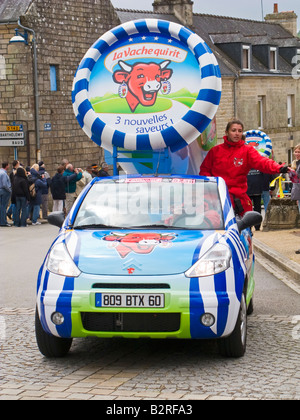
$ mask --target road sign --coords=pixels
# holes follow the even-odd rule
[[[0,140],[0,147],[3,146],[12,147],[25,146],[25,143],[23,139],[18,140],[11,139],[7,139],[9,140]]]
[[[6,131],[13,132],[19,131],[23,131],[23,126],[22,124],[20,125],[11,125],[6,127]]]
[[[25,145],[24,136],[24,132],[22,131],[7,131],[5,132],[0,132],[0,147],[3,146],[8,146],[12,147],[23,146]]]

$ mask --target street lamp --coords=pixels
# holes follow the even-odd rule
[[[15,35],[10,39],[9,43],[23,43],[27,45],[28,45],[28,34],[25,30],[24,33],[21,33],[17,27],[15,30]]]
[[[36,143],[36,160],[39,161],[41,160],[40,141],[39,113],[39,98],[38,81],[37,60],[36,37],[35,31],[33,29],[26,27],[22,25],[19,18],[18,22],[18,26],[24,30],[22,34],[18,28],[15,29],[15,35],[11,38],[9,42],[10,44],[17,43],[23,43],[28,46],[28,32],[32,34],[31,41],[33,49],[33,77],[34,85],[35,107],[35,121]]]

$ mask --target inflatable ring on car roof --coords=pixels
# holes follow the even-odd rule
[[[109,31],[99,38],[87,52],[79,65],[73,82],[72,99],[75,115],[84,132],[97,144],[110,152],[115,146],[129,150],[156,150],[170,147],[171,151],[177,151],[194,141],[207,127],[217,112],[221,97],[221,75],[217,60],[205,42],[197,35],[181,25],[166,21],[154,19],[147,19],[127,22]],[[129,78],[133,79],[133,70],[137,73],[136,64],[158,68],[156,79],[152,80],[140,74],[138,81],[149,80],[144,99],[152,103],[151,107],[139,103],[135,109],[126,97],[133,97],[133,102],[138,100],[127,83]],[[162,92],[158,102],[152,98],[157,99],[158,91]],[[192,91],[186,88],[192,84]],[[170,93],[171,87],[175,91]]]
[[[272,143],[271,139],[267,136],[267,134],[261,131],[257,130],[251,130],[244,133],[244,134],[246,138],[246,144],[252,145],[262,156],[267,157],[271,157],[272,151]]]

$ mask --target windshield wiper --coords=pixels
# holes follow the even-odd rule
[[[73,226],[73,229],[79,230],[90,229],[96,229],[100,228],[109,229],[124,229],[124,227],[116,226],[112,226],[104,224],[86,224],[88,225],[83,225]]]
[[[170,225],[160,224],[151,224],[149,225],[131,226],[128,228],[135,229],[169,229],[173,230],[178,229],[182,230],[184,228],[171,226]]]

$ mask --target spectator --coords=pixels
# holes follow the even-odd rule
[[[12,226],[7,222],[7,217],[6,212],[9,200],[10,199],[12,190],[11,183],[10,179],[7,173],[7,172],[9,168],[9,163],[6,161],[2,163],[2,167],[0,170],[0,226],[3,227],[8,227]]]
[[[9,176],[10,178],[12,189],[11,199],[11,203],[8,210],[7,211],[7,217],[12,220],[15,220],[16,202],[14,190],[14,178],[16,174],[17,169],[20,167],[20,163],[18,160],[14,160],[12,164],[13,168]]]
[[[28,211],[28,205],[30,201],[29,184],[26,173],[25,168],[19,167],[16,172],[16,174],[14,177],[14,189],[16,200],[16,209],[15,213],[14,226],[21,227],[26,227],[27,225],[26,223]]]
[[[108,169],[109,171],[109,167],[107,163],[105,162],[103,162],[101,166],[101,170],[98,173],[98,177],[107,177],[109,176]]]
[[[63,160],[62,158],[61,165],[62,167],[63,165],[64,170],[65,170],[68,163],[69,163],[68,159],[64,158]]]
[[[296,158],[297,159],[293,161],[292,165],[292,169],[295,170],[298,177],[299,179],[300,177],[300,144],[296,146],[294,150],[294,154]],[[298,204],[299,211],[300,213],[300,183],[293,183],[292,191],[291,194],[291,198],[292,200],[296,200]]]
[[[85,187],[92,179],[92,168],[93,167],[89,166],[83,172],[81,180],[78,181],[76,185],[76,191],[75,193],[77,198],[81,192]]]
[[[40,175],[38,172],[39,170],[39,166],[38,164],[34,164],[31,168],[29,178],[28,176],[29,184],[29,185],[33,183],[35,184],[36,195],[33,199],[32,196],[30,202],[28,212],[28,214],[30,214],[32,210],[32,225],[34,226],[42,224],[38,221],[38,220],[40,213],[40,207],[42,203],[42,190],[46,187],[47,183],[46,178],[45,180],[44,175]]]
[[[264,172],[263,176],[262,197],[265,212],[266,212],[271,198],[270,183],[275,179],[275,175],[265,174]]]
[[[67,177],[66,187],[65,185],[66,198],[65,202],[66,212],[68,214],[70,210],[76,199],[75,190],[76,192],[76,184],[82,177],[82,172],[83,172],[81,168],[78,168],[74,169],[73,165],[68,163],[65,170],[62,176]],[[77,175],[76,176],[74,180],[70,180],[70,176],[75,173]]]
[[[45,165],[43,161],[39,161],[39,173],[40,175],[44,175],[44,179],[46,179],[46,186],[43,188],[42,193],[42,207],[41,205],[42,211],[42,218],[46,220],[48,219],[48,203],[49,197],[48,197],[51,180],[49,173],[45,170]]]
[[[94,164],[91,165],[92,171],[91,175],[92,175],[93,178],[98,176],[98,169],[99,171],[98,165],[94,163]]]
[[[253,169],[251,170],[250,170],[247,177],[247,181],[248,187],[247,194],[251,200],[252,202],[254,211],[256,211],[261,214],[261,203],[263,187],[263,173],[258,170]],[[260,225],[256,225],[255,228],[256,230],[260,230]]]
[[[57,168],[57,172],[54,176],[51,181],[50,188],[53,199],[53,211],[63,211],[65,207],[64,204],[66,197],[66,191],[65,193],[66,184],[76,179],[77,175],[78,174],[74,173],[68,177],[63,175],[65,169],[63,165],[61,165]]]

